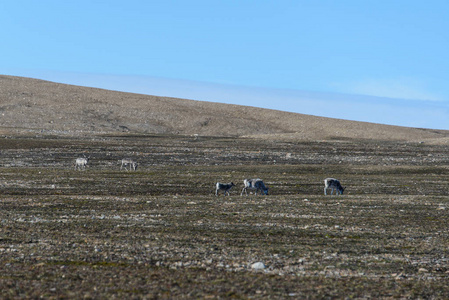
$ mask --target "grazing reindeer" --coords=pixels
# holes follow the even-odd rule
[[[330,188],[331,190],[331,195],[333,195],[334,189],[336,190],[336,194],[343,194],[345,188],[341,186],[340,181],[334,178],[326,178],[324,181],[325,186],[324,189],[324,194],[327,195],[327,189]]]
[[[138,166],[138,164],[134,161],[131,159],[124,158],[126,159],[122,159],[121,164],[120,171],[123,168],[128,171],[127,167],[129,164],[129,171],[134,170],[132,171],[136,171]]]
[[[75,169],[76,171],[78,167],[78,170],[85,169],[88,163],[90,156],[89,157],[77,158],[76,157],[75,164]]]
[[[225,184],[223,183],[217,182],[216,185],[216,190],[215,195],[218,196],[218,192],[222,190],[223,192],[224,190],[224,195],[225,197],[227,192],[230,197],[230,192],[229,192],[232,187],[235,186],[233,182]]]
[[[268,195],[268,189],[265,185],[263,181],[260,179],[245,179],[244,182],[244,187],[242,190],[241,195],[242,197],[244,191],[248,196],[247,189],[250,189],[255,190],[255,195],[257,195],[257,191],[260,190],[260,193],[266,195]]]

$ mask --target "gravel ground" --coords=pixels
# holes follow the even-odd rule
[[[335,298],[408,298],[443,299],[449,292],[447,282],[449,267],[447,216],[449,208],[449,153],[445,146],[423,143],[328,140],[317,142],[293,141],[265,141],[260,139],[163,135],[69,137],[24,135],[3,137],[0,141],[0,271],[0,298],[93,298],[108,299],[121,298],[152,299],[231,298],[312,299]],[[262,177],[270,190],[269,196],[240,196],[244,178]],[[323,196],[323,179],[329,176],[338,178],[346,188],[344,196]],[[229,197],[215,196],[214,183],[233,181],[236,185]],[[136,172],[120,171],[120,160],[129,156],[140,163]],[[73,164],[76,156],[91,156],[87,170],[75,171]]]

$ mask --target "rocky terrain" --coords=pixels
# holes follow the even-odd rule
[[[447,132],[360,123],[211,103],[137,95],[62,85],[29,79],[1,77],[0,182],[0,298],[9,299],[47,298],[52,299],[92,298],[99,299],[249,299],[338,299],[345,298],[368,299],[444,299],[449,292],[447,281],[449,270],[449,237],[446,220],[449,207],[449,153],[446,142]],[[240,196],[244,178],[262,177],[270,191],[268,196]],[[343,196],[323,196],[323,179],[330,176],[338,178],[346,188]],[[229,196],[215,196],[216,181],[236,183]],[[120,170],[120,159],[128,156],[140,163],[136,172]],[[74,170],[75,157],[90,157],[87,169]],[[100,113],[102,107],[111,107],[107,116]],[[223,134],[222,128],[233,130],[234,134]]]

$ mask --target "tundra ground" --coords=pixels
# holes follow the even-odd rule
[[[0,141],[0,288],[1,298],[207,298],[317,298],[445,298],[449,293],[449,235],[447,228],[449,205],[449,153],[447,147],[422,143],[408,143],[365,141],[274,142],[255,139],[140,135],[136,136],[103,136],[80,138],[49,136],[5,136]],[[244,178],[261,177],[269,189],[269,196],[240,196]],[[346,189],[343,196],[323,196],[323,180],[326,176],[338,178]],[[214,196],[216,181],[236,183],[229,197]],[[125,157],[134,159],[140,164],[136,172],[120,170],[120,160]],[[75,157],[91,157],[86,171],[74,171]],[[262,268],[254,269],[257,262]]]

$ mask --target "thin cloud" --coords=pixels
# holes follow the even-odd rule
[[[335,85],[341,92],[345,93],[383,97],[399,99],[427,100],[432,101],[444,101],[444,98],[431,91],[426,87],[424,83],[414,79],[404,78],[398,79],[369,79],[361,81]]]

